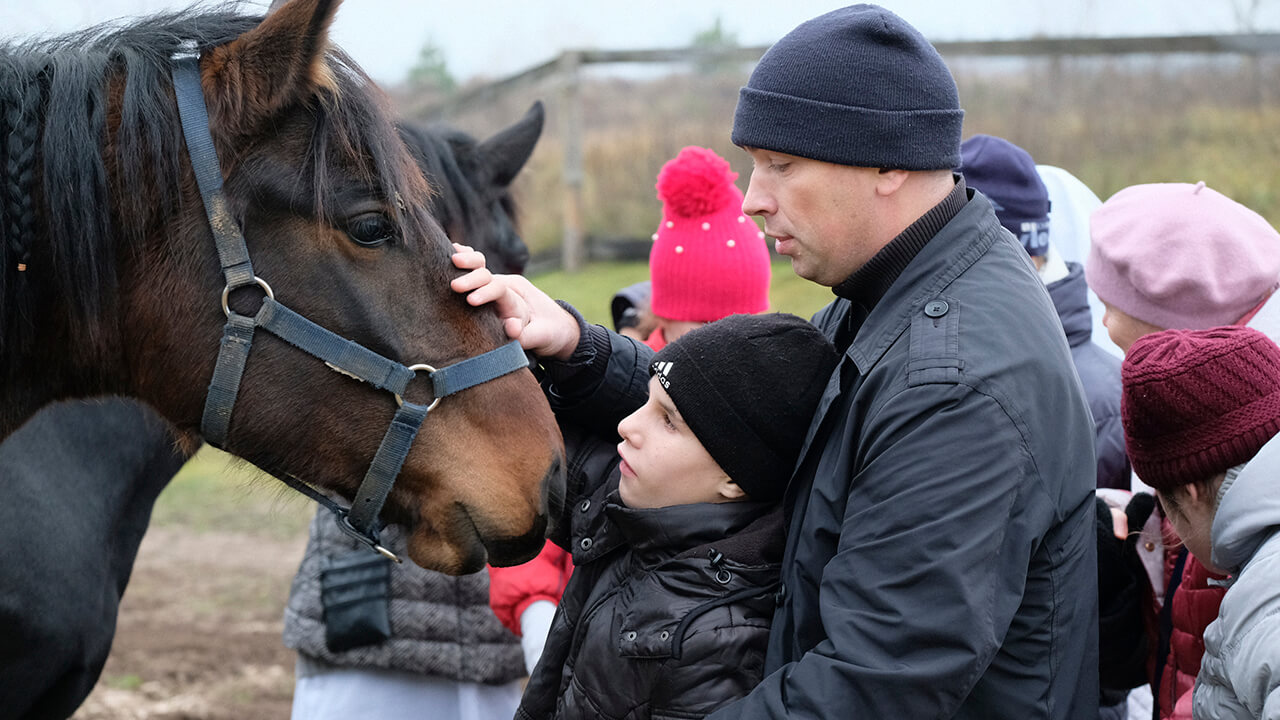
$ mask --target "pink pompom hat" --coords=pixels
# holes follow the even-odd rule
[[[735,313],[753,314],[767,311],[771,274],[769,250],[756,224],[741,212],[743,196],[734,183],[738,175],[730,170],[729,163],[710,149],[692,146],[683,148],[674,159],[667,162],[658,174],[656,188],[663,203],[662,221],[654,234],[649,263],[652,285],[651,309],[655,315],[672,321],[711,322]]]

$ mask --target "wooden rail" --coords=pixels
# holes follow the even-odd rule
[[[582,221],[583,153],[583,116],[580,91],[582,67],[593,64],[757,62],[768,48],[757,46],[711,50],[703,48],[676,48],[621,50],[578,49],[565,51],[554,58],[504,78],[464,91],[427,111],[428,117],[442,118],[483,105],[504,94],[553,80],[565,105],[560,117],[564,146],[564,220],[561,266],[571,272],[581,267],[586,259],[585,234]],[[1280,33],[1209,35],[1104,37],[1047,37],[1006,40],[968,41],[941,41],[933,43],[944,57],[1044,57],[1111,56],[1153,54],[1232,54],[1259,55],[1280,53]]]

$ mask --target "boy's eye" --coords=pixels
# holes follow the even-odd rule
[[[675,430],[676,427],[669,414],[665,412],[662,413],[662,418],[665,425],[668,429]]]

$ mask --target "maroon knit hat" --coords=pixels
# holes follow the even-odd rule
[[[1138,478],[1164,493],[1175,487],[1210,478],[1252,458],[1280,429],[1280,349],[1265,335],[1249,327],[1229,326],[1202,330],[1171,330],[1145,335],[1132,345],[1122,364],[1122,417],[1128,454]]]

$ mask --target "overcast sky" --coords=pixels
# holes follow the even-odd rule
[[[814,0],[647,0],[638,3],[603,0],[346,0],[338,12],[334,36],[378,82],[394,83],[403,79],[423,44],[430,41],[442,49],[452,72],[462,81],[476,75],[498,78],[541,62],[568,48],[640,48],[686,46],[696,32],[709,28],[719,15],[725,29],[745,45],[768,45],[801,21],[847,3]],[[1026,36],[1181,34],[1235,32],[1240,28],[1238,8],[1256,7],[1252,17],[1257,30],[1280,31],[1280,0],[931,0],[888,0],[885,4],[914,24],[932,40],[1013,38]],[[9,38],[62,32],[110,19],[190,6],[189,0],[0,0],[0,37]],[[270,0],[250,1],[244,5],[262,9]]]

